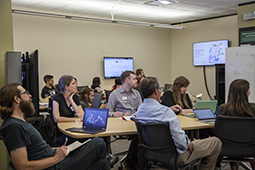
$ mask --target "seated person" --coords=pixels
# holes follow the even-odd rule
[[[233,81],[232,81],[229,87],[227,103],[220,105],[217,110],[216,114],[219,115],[233,116],[248,117],[255,117],[255,104],[253,103],[249,103],[250,87],[250,85],[248,81],[243,79],[237,79]],[[252,169],[255,169],[255,160],[254,160],[250,162]],[[231,170],[236,169],[236,165],[234,162],[229,164],[231,164]]]
[[[45,75],[44,78],[45,86],[43,88],[41,92],[41,96],[42,98],[51,97],[55,94],[55,89],[53,85],[54,83],[53,76],[51,75]]]
[[[59,80],[56,90],[60,92],[59,93],[55,95],[54,95],[52,100],[53,102],[52,107],[52,111],[54,120],[56,123],[61,122],[75,122],[75,113],[83,120],[84,111],[83,110],[80,104],[80,102],[79,98],[77,94],[77,81],[73,76],[67,75],[63,75]],[[66,135],[63,135],[59,130],[58,135],[58,140],[60,144],[64,143]],[[72,142],[72,141],[70,137],[68,141]]]
[[[137,87],[134,89],[138,90],[138,91],[140,94],[143,102],[144,100],[144,98],[140,90],[140,86],[144,78],[143,76],[136,76],[137,82]]]
[[[110,95],[108,100],[107,109],[109,109],[109,117],[119,117],[126,116],[135,115],[136,112],[138,108],[141,104],[142,102],[141,97],[138,91],[133,88],[137,88],[137,80],[134,72],[130,71],[126,71],[122,73],[120,78],[122,83],[121,87],[120,87],[116,90],[113,91]]]
[[[216,161],[221,150],[221,141],[216,137],[211,137],[206,139],[200,140],[195,140],[191,142],[190,141],[182,129],[178,118],[174,112],[168,107],[164,106],[159,103],[161,95],[161,90],[159,81],[154,77],[146,77],[143,81],[140,87],[141,90],[145,99],[141,106],[139,107],[137,112],[136,117],[139,121],[143,123],[158,122],[169,122],[169,127],[175,144],[177,149],[178,154],[178,162],[179,166],[184,165],[198,158],[208,157],[208,162],[206,163],[201,162],[198,169],[203,170],[214,170],[215,168]]]
[[[84,145],[69,153],[67,151],[67,146],[64,145],[57,149],[51,148],[43,139],[39,132],[30,124],[25,121],[24,117],[36,113],[32,103],[31,95],[21,86],[17,83],[11,83],[0,89],[0,106],[1,104],[0,112],[1,118],[4,119],[0,129],[0,133],[8,144],[6,146],[11,158],[13,164],[16,169],[49,169],[53,170],[62,169],[86,169],[109,170],[109,165],[106,156],[106,146],[104,141],[99,138],[95,138]]]
[[[177,104],[178,105],[183,109],[183,113],[192,113],[192,104],[188,95],[186,94],[185,93],[190,83],[188,79],[187,78],[183,76],[180,76],[175,79],[173,84],[170,90],[165,92],[164,93],[162,97],[162,104],[166,106],[170,107]]]
[[[90,108],[91,106],[91,104],[94,98],[94,94],[93,90],[87,87],[86,87],[82,89],[80,95],[79,94],[80,99],[80,103],[82,107],[83,111],[86,108]],[[107,104],[101,104],[100,109],[106,109]]]
[[[91,89],[93,89],[95,94],[96,93],[102,94],[102,100],[106,99],[106,97],[103,90],[100,86],[101,85],[101,81],[99,77],[94,77],[92,81]]]
[[[136,76],[139,76],[146,77],[145,73],[144,73],[143,69],[140,68],[136,70]]]
[[[122,83],[121,82],[120,77],[119,77],[115,79],[115,84],[112,88],[111,91],[113,91],[117,89],[121,86]]]

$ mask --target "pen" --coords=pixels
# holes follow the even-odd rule
[[[66,145],[68,141],[68,137],[65,138],[64,146],[66,146]]]

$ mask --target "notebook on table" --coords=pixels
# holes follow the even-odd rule
[[[195,109],[196,107],[196,109],[205,108],[210,108],[211,109],[213,113],[215,113],[217,104],[217,100],[198,100],[200,101],[196,101]]]
[[[214,124],[215,122],[215,116],[210,108],[206,108],[202,109],[193,109],[193,111],[197,118],[200,122],[205,123]]]
[[[66,129],[65,130],[73,132],[88,133],[93,134],[105,131],[107,126],[108,116],[108,109],[87,108],[86,108],[85,107],[85,111],[83,120],[83,124],[81,128],[75,128],[77,127]]]

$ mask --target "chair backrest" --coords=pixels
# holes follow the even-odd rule
[[[221,139],[222,143],[222,150],[221,155],[233,158],[253,157],[255,154],[255,118],[251,117],[242,117],[228,116],[218,115],[220,116],[216,117],[215,128],[216,135]]]
[[[8,164],[10,169],[15,170],[15,168],[11,160],[10,154],[8,150],[9,156],[9,160],[10,160],[9,164]],[[6,148],[7,148],[7,145],[5,140],[3,136],[2,135],[1,133],[0,135],[0,140],[2,140]]]
[[[178,152],[177,151],[172,138],[169,127],[169,123],[168,122],[148,123],[144,124],[140,122],[136,119],[135,118],[131,118],[136,124],[137,129],[138,133],[139,145],[139,154],[141,154],[139,157],[141,156],[147,160],[150,160],[158,162],[165,164],[168,168],[173,169],[177,169]]]
[[[94,98],[91,104],[91,108],[99,108],[100,107],[102,94],[96,93],[94,93]]]
[[[164,89],[165,90],[169,90],[172,86],[172,84],[167,84],[166,82]]]

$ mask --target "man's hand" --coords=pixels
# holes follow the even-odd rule
[[[192,152],[193,150],[192,143],[190,142],[187,148],[188,150]]]
[[[124,116],[131,116],[131,114],[129,113],[125,113]]]
[[[107,104],[108,103],[104,104],[105,103],[101,104],[100,109],[106,109],[107,105]]]
[[[68,155],[67,150],[67,146],[63,146],[65,145],[61,146],[61,147],[57,149],[55,156],[54,156],[57,161],[60,162],[61,161]]]
[[[116,111],[113,115],[113,117],[122,117],[124,115],[120,112]]]
[[[170,109],[171,109],[175,112],[179,112],[179,114],[182,114],[182,110],[183,111],[181,107],[178,105],[173,105],[175,106],[171,106]]]

